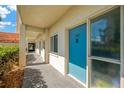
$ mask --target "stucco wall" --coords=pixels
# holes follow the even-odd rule
[[[35,42],[36,46],[35,49],[35,53],[39,55],[39,43],[37,42]]]
[[[36,43],[36,47],[35,52],[42,57],[42,62],[46,61],[45,60],[45,49],[43,47],[43,43],[45,39],[45,37],[44,33],[38,37],[35,42],[36,42],[35,45]],[[41,42],[41,51],[39,50],[40,48],[39,42]]]
[[[65,59],[66,61],[65,57],[66,53],[65,55],[66,51],[65,53],[65,45],[67,40],[65,40],[65,34],[68,28],[69,28],[77,24],[84,23],[82,22],[86,20],[86,19],[94,14],[98,14],[103,11],[107,10],[109,8],[113,6],[75,6],[71,8],[60,20],[49,29],[49,45],[50,43],[50,38],[53,34],[58,33],[58,52],[57,54],[53,53],[50,52],[49,55],[49,63],[59,71],[63,74],[65,74],[65,61],[66,63]],[[50,46],[49,47],[50,49]]]

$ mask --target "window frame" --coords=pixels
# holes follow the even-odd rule
[[[121,64],[120,65],[120,87],[123,88],[124,88],[124,7],[122,4],[120,7],[120,14],[121,12],[120,16],[121,20],[120,23],[121,21],[120,26],[120,30],[121,32],[120,31],[121,34],[120,36],[121,38],[120,44],[121,42],[120,48],[121,52],[120,53]]]
[[[54,53],[58,53],[58,34],[57,33],[50,36],[50,51],[50,52]],[[56,43],[57,47],[57,51],[55,51],[55,46],[54,48],[55,44],[55,36],[57,36],[57,45]],[[52,42],[51,40],[52,38],[53,40]],[[53,47],[53,51],[52,49]]]
[[[101,61],[106,61],[106,59],[111,62],[111,60],[116,61],[111,63],[121,64],[121,37],[120,39],[120,59],[109,58],[105,57],[95,56],[90,55],[91,60],[92,59],[96,59],[96,58]],[[91,29],[91,20],[101,16],[107,13],[112,11],[113,10],[120,7],[120,17],[121,15],[121,6],[114,6],[116,7],[112,7],[112,8],[105,11],[99,15],[98,15],[94,17],[90,18],[90,28],[89,26],[90,32],[90,37],[91,37],[91,32],[92,34]],[[91,53],[92,49],[92,43],[91,38],[90,39],[90,54],[93,54]],[[121,36],[121,26],[120,28],[120,38]],[[121,16],[120,18],[120,26],[121,24]]]
[[[120,68],[119,69],[121,72],[121,65],[119,64],[109,62],[100,60],[94,59],[93,58],[91,62],[96,61],[100,61],[102,62],[97,62],[95,63],[99,63],[104,62],[102,63],[107,63],[116,65],[117,67],[117,64]],[[90,77],[91,81],[90,84],[90,88],[93,88],[95,88],[91,86],[93,85],[92,84],[92,77],[93,71],[92,71],[91,72],[91,79]],[[121,85],[121,81],[119,86],[120,86],[120,87],[116,87],[114,88],[120,88],[121,87]],[[119,78],[120,76],[119,81],[120,81],[121,75],[121,74],[122,73],[118,72],[120,74]],[[101,87],[102,88],[112,88],[110,87]],[[91,65],[91,70],[92,70],[92,64]],[[99,87],[95,87],[96,88],[100,88]]]
[[[121,68],[122,63],[122,54],[124,54],[124,53],[122,53],[123,48],[122,47],[122,42],[124,42],[124,40],[122,40],[122,36],[121,33],[123,32],[122,27],[122,18],[123,14],[122,16],[122,10],[124,11],[124,7],[123,9],[121,7],[123,6],[113,6],[113,7],[106,9],[96,15],[94,15],[92,16],[87,19],[88,27],[89,36],[88,40],[89,38],[88,43],[89,41],[88,45],[89,43],[88,47],[89,45],[88,52],[89,50],[88,55],[88,60],[89,58],[88,65],[88,69],[89,67],[88,71],[89,69],[88,74],[89,74],[88,79],[89,82],[88,85],[89,83],[88,87],[92,87],[91,84],[91,74],[92,70],[91,72],[92,68],[92,60],[95,60],[102,61],[115,64],[119,64],[120,66],[120,82],[121,80],[120,85],[121,88],[121,82],[122,84],[121,77],[122,71],[121,73],[122,69],[121,71],[122,67]],[[91,53],[92,49],[91,51],[92,48],[90,47],[92,47],[91,40],[91,20],[103,15],[109,12],[110,12],[115,9],[117,8],[120,7],[120,59],[119,60],[117,59],[103,57],[93,56],[92,57]]]

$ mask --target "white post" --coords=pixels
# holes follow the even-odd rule
[[[124,6],[121,6],[121,27],[120,25],[121,29],[121,33],[120,31],[121,35],[120,33],[121,37],[121,67],[120,65],[121,69],[121,76],[120,74],[121,78],[121,81],[120,79],[121,86],[119,87],[124,88]]]
[[[68,73],[68,69],[69,69],[68,65],[69,61],[69,29],[66,29],[65,32],[65,73],[63,74],[67,75]]]
[[[45,63],[49,63],[49,34],[48,29],[45,29]]]
[[[25,25],[21,24],[20,27],[20,35],[19,39],[20,37],[19,44],[19,64],[22,69],[25,65],[26,67],[26,34]]]

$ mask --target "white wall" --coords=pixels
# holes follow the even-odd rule
[[[42,57],[42,61],[45,62],[45,49],[43,48],[43,44],[44,40],[41,40],[41,52],[40,50],[41,54],[40,56]]]
[[[37,38],[35,42],[36,42],[36,47],[35,52],[42,57],[42,61],[45,62],[45,49],[43,49],[43,43],[45,39],[45,35],[43,34],[41,35]],[[41,43],[41,51],[38,50],[40,49],[39,46],[40,46],[39,43],[40,41]]]
[[[65,42],[68,40],[65,40],[65,32],[67,29],[68,28],[69,28],[77,24],[83,23],[83,21],[85,21],[90,15],[91,17],[93,13],[94,14],[100,13],[100,12],[109,8],[113,6],[103,6],[99,5],[101,6],[75,6],[70,9],[58,22],[57,20],[57,23],[52,26],[49,31],[49,39],[51,39],[50,38],[53,34],[58,33],[58,52],[57,54],[51,53],[49,53],[49,63],[59,71],[63,74],[65,74],[65,63],[66,65],[65,61],[66,63],[65,59],[66,61],[65,57],[66,53],[65,55],[66,51],[65,53]],[[49,44],[50,44],[50,40],[49,40]]]
[[[35,53],[39,55],[39,43],[38,42],[34,43],[36,44],[35,51]]]

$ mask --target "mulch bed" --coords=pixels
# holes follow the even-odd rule
[[[15,68],[4,75],[0,77],[0,87],[3,88],[21,88],[22,87],[24,72],[24,70],[19,68],[20,67],[13,67]]]

